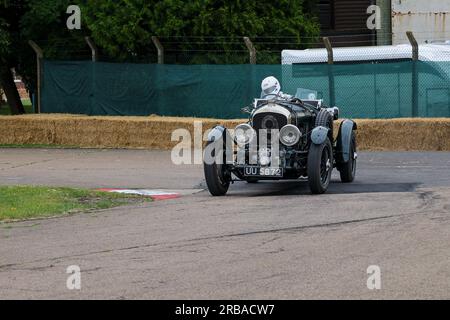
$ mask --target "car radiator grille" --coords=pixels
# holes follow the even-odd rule
[[[283,115],[276,113],[260,113],[262,114],[258,114],[253,117],[253,128],[256,130],[265,129],[269,130],[274,129],[280,129],[289,123],[287,123],[287,118]]]

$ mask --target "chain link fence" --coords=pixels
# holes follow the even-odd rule
[[[327,105],[340,107],[343,116],[355,118],[440,117],[450,117],[450,44],[443,42],[419,45],[416,51],[413,45],[359,47],[356,42],[354,47],[332,48],[345,42],[345,38],[334,38],[328,51],[322,39],[264,38],[251,39],[254,55],[241,37],[221,37],[207,38],[185,37],[161,37],[157,39],[163,48],[159,52],[155,46],[150,46],[148,51],[119,63],[102,52],[95,53],[99,61],[85,61],[92,56],[88,47],[81,52],[73,52],[69,59],[60,62],[61,56],[54,55],[55,59],[45,59],[42,71],[42,112],[82,113],[93,115],[146,115],[189,116],[219,118],[239,118],[244,116],[239,110],[260,95],[259,84],[265,76],[273,75],[280,79],[285,93],[295,94],[298,88],[314,89]]]

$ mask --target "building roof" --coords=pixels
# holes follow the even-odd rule
[[[411,45],[402,44],[404,45],[386,46],[356,47],[333,48],[333,52],[334,62],[340,62],[363,61],[386,60],[400,60],[412,58],[412,49]],[[328,55],[326,49],[289,50],[282,50],[282,64],[307,63],[326,63],[328,60]],[[419,45],[419,60],[424,61],[450,61],[450,42],[439,43]]]

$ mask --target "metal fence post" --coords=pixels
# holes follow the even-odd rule
[[[419,111],[419,78],[418,69],[419,51],[419,47],[416,39],[411,31],[408,31],[406,34],[410,43],[412,47],[412,117],[418,117]]]
[[[410,41],[412,48],[412,60],[414,61],[418,61],[419,57],[419,51],[418,44],[413,33],[414,32],[409,31],[406,33],[409,41]]]
[[[243,38],[246,46],[249,51],[250,59],[250,64],[256,64],[256,49],[253,44],[249,37],[245,37]]]
[[[328,57],[328,64],[332,65],[334,63],[333,50],[331,43],[328,37],[324,37],[323,40],[325,46],[327,51]]]
[[[330,41],[328,37],[324,37],[323,40],[325,46],[327,51],[328,59],[328,73],[329,89],[329,93],[330,105],[331,107],[335,106],[335,87],[334,74],[333,70],[334,60],[333,49]]]
[[[86,36],[85,39],[86,42],[90,48],[92,53],[92,62],[97,62],[98,60],[98,51],[97,47],[90,37]]]
[[[157,50],[158,58],[158,64],[164,64],[164,49],[158,38],[159,37],[153,36],[152,35],[151,39]]]
[[[41,72],[41,62],[43,58],[43,51],[34,41],[30,40],[29,39],[29,44],[35,52],[36,53],[37,67],[37,103],[35,109],[36,114],[41,112]]]

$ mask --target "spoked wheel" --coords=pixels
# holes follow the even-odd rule
[[[308,163],[307,168],[308,174],[308,178],[311,191],[314,194],[322,194],[327,191],[331,178],[332,171],[333,167],[333,155],[331,141],[327,138],[323,144],[319,145],[311,145],[308,157]]]
[[[355,134],[353,131],[351,139],[350,152],[350,157],[348,162],[344,164],[339,166],[340,175],[342,183],[349,183],[354,181],[356,174],[357,158],[357,154],[356,139]]]
[[[229,188],[231,180],[231,175],[226,169],[226,165],[224,165],[225,158],[220,165],[214,160],[212,163],[208,163],[204,162],[204,171],[206,183],[209,191],[213,196],[222,196],[226,194]],[[213,150],[211,156],[215,159],[215,151]],[[209,148],[204,148],[207,150]]]

